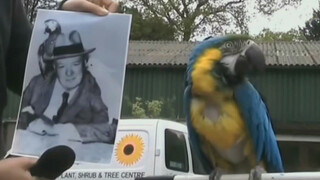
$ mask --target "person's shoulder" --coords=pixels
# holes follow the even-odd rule
[[[39,74],[35,76],[31,79],[30,84],[40,84],[47,83],[51,80],[49,79],[52,79],[52,76],[50,76],[44,77],[43,75]]]
[[[100,94],[101,93],[100,88],[95,78],[90,72],[86,72],[84,75],[84,80],[85,86],[89,92],[93,93],[94,94],[98,94],[96,93]]]
[[[40,74],[38,75],[37,75],[33,77],[32,78],[30,81],[30,83],[37,83],[43,81],[44,81],[44,79],[42,75]]]
[[[92,85],[96,85],[97,83],[97,82],[94,76],[88,71],[89,72],[85,72],[84,75],[84,79],[85,83],[86,83],[92,86]]]

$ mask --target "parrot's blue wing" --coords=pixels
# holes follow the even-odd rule
[[[200,142],[199,137],[192,125],[191,118],[191,106],[191,87],[189,86],[187,86],[185,90],[184,95],[185,107],[184,107],[186,114],[186,119],[189,137],[190,144],[193,152],[192,153],[197,157],[192,157],[194,158],[198,158],[203,167],[206,172],[210,172],[214,169],[213,168],[211,164],[208,159],[209,158],[206,158],[203,152],[200,148]]]
[[[263,159],[265,161],[269,171],[276,172],[282,172],[284,171],[280,154],[278,146],[274,132],[272,126],[266,105],[257,90],[253,86],[250,82],[246,81],[240,85],[236,88],[234,92],[235,98],[241,111],[247,126],[250,132],[251,138],[252,138],[256,154],[257,163]]]

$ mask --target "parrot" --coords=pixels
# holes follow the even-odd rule
[[[276,139],[268,109],[264,99],[261,94],[249,81],[249,75],[255,75],[265,70],[266,64],[265,56],[260,48],[249,35],[231,34],[214,37],[210,36],[197,44],[190,54],[186,72],[185,88],[184,93],[184,107],[186,115],[186,122],[191,146],[195,154],[205,168],[212,172],[209,177],[214,180],[219,180],[223,174],[230,174],[249,173],[249,180],[260,180],[263,172],[284,172],[280,151]]]
[[[44,57],[48,56],[52,56],[54,47],[55,47],[55,42],[58,36],[62,34],[63,34],[61,28],[61,27],[58,21],[54,19],[48,19],[44,21],[45,27],[45,29],[44,34],[48,34],[48,36],[40,46],[39,45],[38,52],[38,63],[40,70],[41,74],[44,78],[46,77],[48,73],[52,72],[53,70],[52,62],[46,62],[44,59]]]

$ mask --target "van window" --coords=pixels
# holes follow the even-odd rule
[[[194,152],[193,146],[190,144],[192,159],[193,166],[193,170],[195,174],[199,174],[206,175],[211,173],[213,171],[209,169],[211,168],[206,167],[203,165],[198,157]]]
[[[186,142],[185,138],[184,133],[175,130],[167,129],[165,131],[165,155],[166,167],[169,169],[179,171],[187,172],[189,171],[188,160],[188,156]]]

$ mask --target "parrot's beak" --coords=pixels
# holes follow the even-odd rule
[[[239,56],[235,65],[235,70],[236,74],[242,76],[247,74],[251,72],[255,72],[257,71],[259,72],[264,70],[266,66],[266,64],[265,57],[262,51],[257,44],[253,43]]]
[[[44,33],[44,34],[49,33],[50,35],[51,31],[50,29],[47,25],[46,27]]]

